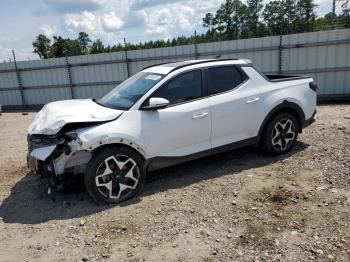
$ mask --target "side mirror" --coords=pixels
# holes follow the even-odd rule
[[[157,110],[166,108],[170,103],[169,100],[162,98],[157,97],[153,97],[149,99],[149,105],[147,106],[142,107],[143,110]]]

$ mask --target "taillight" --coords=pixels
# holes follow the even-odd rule
[[[316,92],[318,88],[318,86],[316,82],[314,81],[309,83],[309,87],[314,91]]]

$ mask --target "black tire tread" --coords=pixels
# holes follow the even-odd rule
[[[297,139],[298,135],[299,125],[297,119],[291,114],[287,112],[279,112],[270,119],[264,128],[262,136],[259,142],[259,144],[262,150],[266,153],[271,155],[275,155],[284,154],[291,150],[293,147]],[[296,131],[296,136],[290,147],[286,150],[282,152],[275,149],[272,144],[270,136],[276,122],[284,118],[289,118],[294,123]]]
[[[97,151],[92,157],[89,162],[84,176],[84,181],[86,189],[88,193],[94,201],[100,204],[114,204],[122,202],[134,197],[141,192],[144,186],[146,179],[146,173],[145,162],[141,156],[136,152],[128,147],[122,146],[112,146],[114,147],[109,147],[102,150]],[[129,156],[134,159],[139,167],[140,171],[140,176],[139,183],[134,192],[124,199],[120,200],[105,198],[97,189],[95,183],[95,178],[97,166],[105,159],[109,156],[114,154],[121,154]]]

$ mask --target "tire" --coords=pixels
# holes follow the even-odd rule
[[[298,135],[299,125],[297,120],[292,114],[285,112],[281,112],[276,115],[269,121],[265,127],[260,141],[260,145],[263,150],[267,153],[273,155],[284,154],[288,152],[292,149],[296,142]]]
[[[127,200],[135,196],[142,191],[146,180],[146,172],[145,163],[141,156],[133,150],[126,147],[121,146],[119,147],[107,148],[95,153],[87,165],[87,170],[84,177],[85,186],[92,199],[99,203],[109,203],[116,204]]]

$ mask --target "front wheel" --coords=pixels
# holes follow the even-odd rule
[[[294,116],[289,113],[284,112],[278,114],[269,121],[266,126],[264,130],[263,134],[261,138],[260,144],[263,150],[268,153],[276,155],[277,154],[282,154],[286,153],[291,150],[297,140],[299,127],[298,122]]]
[[[143,159],[134,151],[126,147],[116,147],[114,148],[108,148],[94,154],[87,167],[87,171],[84,177],[85,186],[89,194],[96,202],[117,203],[130,199],[142,191],[146,178],[146,172]]]

